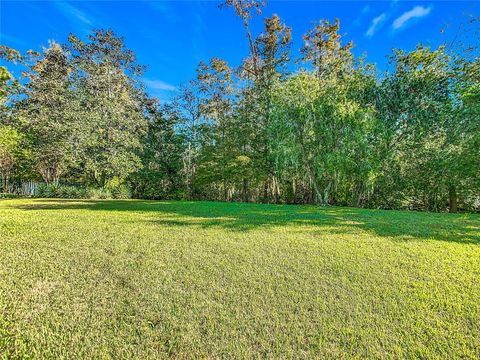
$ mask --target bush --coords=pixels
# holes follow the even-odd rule
[[[54,184],[40,184],[36,189],[34,196],[41,198],[60,198],[79,199],[83,199],[88,198],[86,189],[82,187],[66,185]]]
[[[114,199],[128,199],[131,197],[131,193],[129,188],[125,185],[121,185],[116,187],[111,191],[111,192]]]
[[[85,198],[86,196],[86,191],[84,188],[72,186],[63,185],[58,188],[57,193],[58,197],[61,198],[67,198],[78,199]]]
[[[23,198],[24,196],[18,194],[12,193],[0,193],[0,199],[8,199]]]
[[[54,198],[59,197],[59,189],[60,185],[56,184],[41,184],[36,188],[35,193],[36,198],[37,197],[44,198]]]
[[[110,192],[113,198],[116,199],[127,199],[131,197],[131,192],[129,188],[124,184],[122,182],[118,177],[115,177],[106,182],[104,190]]]
[[[111,188],[85,188],[77,186],[54,184],[40,184],[35,191],[35,197],[44,198],[55,198],[78,199],[127,199],[131,197],[130,189],[125,185],[119,185]]]
[[[108,190],[104,188],[89,188],[86,192],[86,198],[91,199],[111,199],[112,197],[112,193]]]

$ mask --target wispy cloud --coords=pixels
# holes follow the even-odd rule
[[[362,9],[359,16],[354,20],[353,24],[356,25],[360,25],[361,22],[363,17],[370,12],[370,7],[369,5],[365,5]]]
[[[168,2],[164,1],[151,1],[147,2],[154,11],[161,16],[163,20],[167,20],[171,22],[179,22],[181,19],[175,12],[173,8],[169,4]]]
[[[152,90],[172,91],[177,91],[177,87],[161,80],[158,80],[144,79],[144,82],[147,87]]]
[[[8,35],[4,33],[0,33],[0,43],[8,42],[11,43],[19,45],[26,45],[26,42],[16,37]]]
[[[88,15],[83,11],[67,2],[63,1],[55,1],[54,3],[59,11],[61,12],[70,19],[75,20],[83,24],[83,25],[92,26],[94,25],[94,21],[91,16]]]
[[[373,19],[370,26],[365,34],[366,36],[371,37],[382,27],[387,18],[387,17],[386,13],[383,13],[378,16],[374,18]]]
[[[394,30],[398,30],[405,26],[409,22],[413,19],[417,18],[421,18],[426,16],[429,15],[433,7],[431,6],[427,7],[419,6],[415,6],[410,10],[404,13],[397,18],[396,18],[392,24],[393,31]]]

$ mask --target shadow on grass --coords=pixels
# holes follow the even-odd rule
[[[198,226],[202,228],[222,228],[234,231],[247,231],[259,228],[286,226],[310,226],[316,231],[326,231],[334,233],[354,233],[360,230],[401,241],[425,240],[427,239],[454,242],[466,244],[480,244],[480,216],[475,214],[446,214],[406,211],[391,211],[333,207],[322,208],[315,206],[281,205],[241,203],[166,201],[120,200],[74,200],[42,199],[30,204],[12,204],[11,207],[27,210],[65,210],[124,211],[143,213],[158,213],[158,218],[147,220],[165,226]]]

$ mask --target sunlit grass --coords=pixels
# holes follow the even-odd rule
[[[480,352],[480,216],[331,208],[197,202],[5,200],[0,202],[0,353],[7,357],[28,355],[44,358],[147,358],[170,357],[188,358],[223,357],[236,358],[255,357],[296,358],[301,357],[360,358],[479,358]]]

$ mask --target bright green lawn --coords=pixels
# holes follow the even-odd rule
[[[43,358],[207,358],[229,357],[306,358],[480,358],[480,216],[312,207],[197,202],[24,200],[0,200],[0,352],[5,356],[27,354]]]

